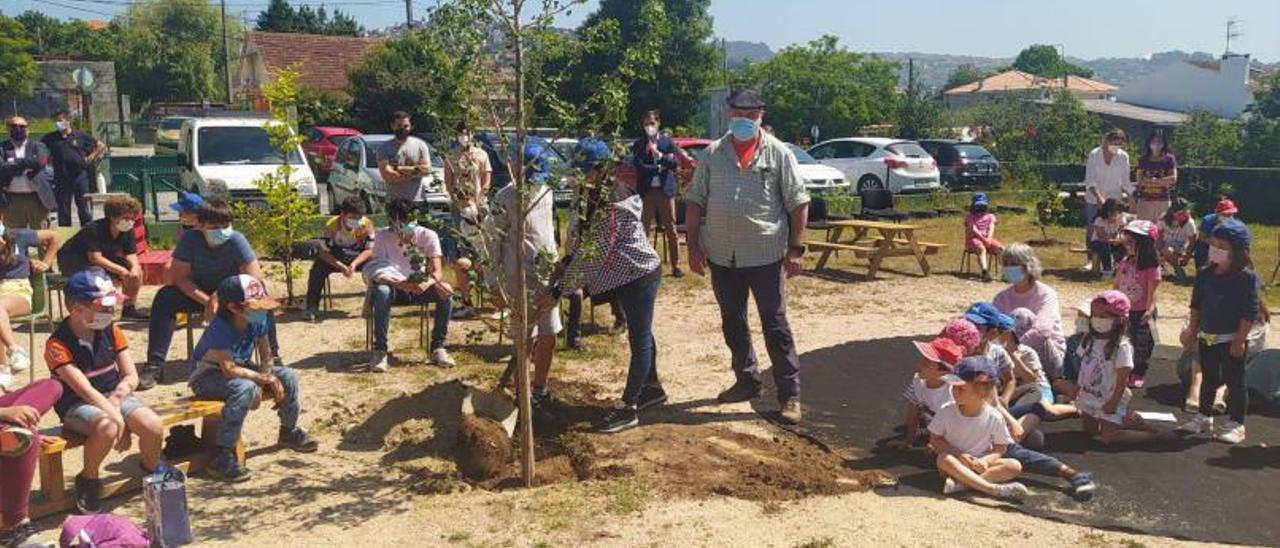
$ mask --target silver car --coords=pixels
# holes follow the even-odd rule
[[[376,157],[377,149],[395,136],[388,134],[349,136],[339,147],[336,153],[328,183],[328,200],[333,208],[348,197],[355,196],[364,202],[367,210],[372,213],[384,210],[386,201],[386,185],[378,169]],[[443,190],[443,161],[433,149],[430,154],[432,162],[432,174],[423,177],[424,197],[431,210],[448,210],[449,198]]]

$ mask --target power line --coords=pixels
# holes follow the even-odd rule
[[[361,0],[321,1],[307,2],[296,0],[288,3],[292,6],[325,7],[340,8],[351,5],[396,5],[401,4],[403,0]],[[70,2],[126,7],[135,3],[128,0],[64,0]],[[250,1],[227,2],[227,7],[256,6],[266,6],[270,5],[270,0],[254,0]]]
[[[117,15],[115,14],[88,8],[81,6],[63,4],[50,0],[41,0],[42,3],[73,10],[76,10],[88,13],[111,17]]]

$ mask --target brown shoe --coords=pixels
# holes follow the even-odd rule
[[[796,425],[800,423],[802,419],[802,411],[800,401],[798,397],[794,397],[788,399],[781,404],[781,409],[780,413],[782,421],[787,424]]]

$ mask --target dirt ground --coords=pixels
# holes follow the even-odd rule
[[[574,406],[574,422],[562,434],[540,441],[539,488],[515,489],[514,466],[497,479],[474,485],[463,480],[454,462],[466,385],[490,387],[504,366],[506,351],[480,319],[453,323],[448,340],[460,366],[447,370],[425,365],[424,350],[415,347],[417,319],[393,320],[393,344],[398,358],[386,375],[348,369],[366,361],[359,285],[335,277],[336,307],[321,324],[305,324],[294,311],[279,326],[283,357],[302,374],[303,424],[322,441],[320,452],[306,456],[274,448],[277,421],[265,407],[249,417],[245,430],[252,480],[232,486],[196,477],[187,484],[195,534],[201,546],[825,546],[900,545],[925,546],[1017,546],[1072,543],[1087,546],[1179,545],[1180,541],[1097,530],[1026,516],[999,503],[882,495],[871,487],[893,488],[893,477],[845,468],[846,450],[826,448],[769,422],[749,404],[718,405],[713,397],[732,382],[713,297],[705,278],[664,279],[656,317],[660,375],[672,400],[666,407],[642,414],[642,427],[613,436],[583,433],[584,423],[603,412],[625,382],[627,343],[588,325],[587,351],[557,353],[553,388]],[[801,353],[856,340],[932,334],[974,300],[988,299],[1002,287],[941,273],[925,279],[893,272],[915,264],[896,260],[881,281],[865,282],[857,275],[802,276],[789,282],[791,319]],[[1161,333],[1176,333],[1184,315],[1185,288],[1172,288],[1159,296],[1169,313],[1159,321]],[[1096,290],[1091,284],[1050,279],[1062,294],[1064,310]],[[137,495],[109,500],[114,510],[142,521],[142,500]],[[165,385],[144,394],[144,400],[158,401],[187,395],[184,383]],[[134,356],[143,355],[145,325],[130,327]],[[169,354],[174,361],[186,355],[181,331]],[[108,466],[110,470],[132,471],[136,456]],[[777,409],[772,394],[766,393],[758,405],[766,413]],[[608,306],[595,310],[598,325],[609,325]],[[39,524],[50,536],[61,518],[48,518]],[[78,471],[77,453],[68,455],[67,474]],[[757,353],[767,356],[757,334]]]

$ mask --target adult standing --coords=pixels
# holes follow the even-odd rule
[[[29,137],[27,120],[20,116],[12,116],[6,120],[9,138],[0,144],[0,187],[4,190],[7,203],[4,209],[4,222],[7,227],[38,230],[45,227],[49,210],[56,208],[56,202],[50,180],[44,171],[49,159],[48,150],[42,143]]]
[[[388,202],[394,199],[404,199],[418,206],[423,200],[423,192],[424,176],[431,174],[430,150],[426,142],[411,135],[412,127],[410,115],[403,111],[396,111],[391,115],[390,126],[395,137],[381,144],[376,152],[376,159],[379,171],[386,185],[386,198]]]
[[[1086,228],[1085,240],[1087,246],[1089,239],[1089,228],[1102,205],[1108,198],[1122,201],[1134,191],[1134,185],[1130,179],[1130,161],[1128,155],[1122,148],[1126,139],[1124,131],[1117,128],[1106,133],[1102,145],[1092,150],[1087,157],[1085,173],[1085,192],[1084,221]],[[1086,264],[1086,269],[1091,269],[1092,264]]]
[[[992,302],[1002,313],[1011,314],[1013,310],[1024,308],[1029,310],[1036,316],[1031,329],[1018,339],[1020,343],[1028,345],[1036,351],[1046,374],[1050,380],[1060,377],[1066,350],[1066,339],[1062,327],[1059,297],[1056,290],[1040,281],[1043,271],[1041,262],[1030,246],[1024,243],[1014,243],[1003,251],[1001,258],[1003,276],[1011,285],[997,294]]]
[[[1138,219],[1156,222],[1168,209],[1171,203],[1172,187],[1177,183],[1177,158],[1167,150],[1167,141],[1163,130],[1157,130],[1148,136],[1137,170],[1137,191],[1135,195],[1136,208],[1135,214]]]
[[[680,278],[683,274],[679,266],[679,249],[678,236],[675,224],[675,197],[677,193],[676,175],[679,165],[680,150],[670,138],[659,133],[661,120],[659,110],[650,110],[644,116],[642,122],[645,135],[632,144],[633,164],[636,176],[635,190],[643,199],[642,224],[647,234],[655,215],[659,229],[663,231],[666,241],[666,247],[672,267],[672,276]]]
[[[480,226],[484,216],[481,212],[486,206],[488,193],[491,185],[492,167],[488,154],[474,142],[471,130],[465,122],[459,122],[456,128],[458,133],[455,146],[445,158],[444,167],[444,187],[450,198],[450,210],[451,224],[467,241],[472,248],[483,247],[479,236]],[[470,278],[465,267],[458,259],[463,256],[464,242],[456,242],[451,250],[446,248],[446,259],[453,263],[460,296],[465,301],[470,294]]]
[[[701,276],[710,265],[713,289],[720,309],[725,341],[731,352],[736,383],[717,397],[723,403],[748,401],[760,395],[761,384],[747,320],[747,298],[754,295],[772,368],[783,420],[793,424],[801,421],[799,362],[786,313],[784,270],[788,277],[800,271],[805,250],[803,239],[810,197],[798,172],[798,162],[785,144],[760,129],[766,106],[758,91],[741,89],[730,96],[727,109],[731,132],[711,144],[695,170],[693,182],[686,195],[690,270]]]
[[[54,188],[59,226],[71,226],[71,208],[74,202],[80,226],[88,226],[92,221],[92,214],[86,197],[90,192],[90,176],[93,166],[105,152],[105,145],[86,133],[73,129],[71,117],[67,111],[61,111],[55,114],[56,131],[42,137],[42,143],[47,147],[54,170]]]

